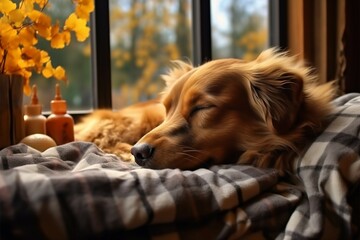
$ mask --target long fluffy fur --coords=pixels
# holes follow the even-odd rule
[[[229,162],[252,164],[261,167],[275,167],[283,173],[291,168],[291,161],[323,128],[326,117],[332,109],[331,100],[335,97],[336,89],[333,83],[319,84],[316,76],[302,61],[274,49],[269,49],[260,54],[256,60],[249,62],[236,59],[223,59],[211,61],[198,67],[177,60],[168,75],[163,76],[166,86],[159,100],[154,100],[126,108],[117,112],[106,110],[96,111],[82,120],[75,129],[77,139],[94,142],[106,151],[117,154],[124,159],[131,160],[130,149],[137,142],[132,151],[138,164],[153,168],[172,168],[191,169],[210,164],[218,164]]]

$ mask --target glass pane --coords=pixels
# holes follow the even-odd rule
[[[268,0],[211,0],[212,37],[212,55],[214,59],[219,58],[231,57],[240,58],[248,60],[254,59],[261,51],[268,47],[269,32],[268,23]]]
[[[60,66],[64,67],[68,78],[68,82],[59,81],[54,78],[45,79],[42,75],[34,73],[31,78],[31,85],[36,84],[38,88],[38,95],[42,105],[43,105],[43,111],[50,111],[50,102],[53,98],[55,94],[55,87],[56,83],[60,84],[62,96],[67,102],[68,106],[68,110],[88,110],[93,108],[92,101],[93,96],[91,88],[92,88],[91,68],[90,49],[90,38],[83,42],[77,42],[75,36],[73,35],[69,46],[67,46],[63,49],[52,49],[48,42],[39,40],[39,49],[43,49],[47,51],[51,57],[53,67]],[[74,11],[74,4],[70,1],[51,1],[51,4],[47,5],[45,12],[51,16],[53,20],[58,19],[63,23],[67,16]],[[24,102],[25,104],[29,103],[30,97],[24,96]]]
[[[146,100],[155,97],[163,88],[164,84],[159,75],[166,73],[171,60],[182,59],[191,59],[192,52],[191,41],[191,4],[190,0],[110,0],[110,30],[112,73],[112,103],[115,110],[133,103]]]

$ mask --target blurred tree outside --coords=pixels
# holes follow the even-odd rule
[[[241,58],[247,60],[252,60],[263,50],[268,47],[268,36],[269,32],[268,25],[268,0],[211,0],[212,12],[212,18],[213,58],[219,58],[230,57]]]
[[[185,60],[190,58],[192,50],[191,45],[191,0],[110,0],[110,36],[112,55],[112,98],[113,108],[117,109],[133,103],[155,97],[162,91],[164,84],[159,75],[165,74],[172,60],[180,59]]]
[[[50,101],[55,97],[55,87],[56,83],[60,84],[62,96],[66,101],[70,110],[91,109],[92,105],[91,58],[90,60],[90,38],[84,42],[71,41],[70,45],[63,49],[54,49],[50,47],[48,42],[42,41],[38,43],[42,48],[47,50],[50,56],[52,56],[52,65],[56,66],[60,65],[64,67],[66,71],[68,79],[67,83],[57,80],[53,78],[47,79],[37,73],[33,73],[31,80],[31,84],[36,84],[38,87],[38,95],[42,105],[43,105],[43,111],[50,111]],[[53,19],[65,20],[66,16],[75,8],[71,1],[50,1],[45,11],[45,12],[51,15]],[[24,96],[24,104],[28,104],[30,101],[30,96]]]

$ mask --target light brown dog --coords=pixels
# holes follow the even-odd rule
[[[335,94],[334,84],[330,83],[319,85],[316,78],[302,62],[274,49],[269,49],[260,54],[256,60],[248,62],[237,59],[221,59],[208,62],[196,68],[183,62],[177,62],[168,75],[164,76],[166,87],[159,101],[154,100],[129,107],[119,111],[99,110],[86,117],[75,129],[77,139],[94,142],[105,151],[114,153],[126,159],[130,158],[130,148],[137,164],[151,168],[169,168],[192,169],[213,164],[238,163],[252,164],[259,167],[274,167],[283,172],[291,168],[291,162],[322,128],[327,115],[331,112],[331,101]]]

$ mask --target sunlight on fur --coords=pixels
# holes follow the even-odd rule
[[[231,163],[250,164],[263,168],[277,168],[282,173],[291,169],[292,161],[314,137],[323,129],[326,119],[332,108],[331,101],[335,96],[336,88],[334,82],[318,85],[317,78],[307,66],[296,58],[274,49],[268,49],[260,54],[254,61],[247,62],[239,59],[224,59],[214,60],[197,67],[177,60],[167,75],[163,76],[166,86],[158,99],[134,105],[119,111],[99,110],[83,118],[75,127],[76,140],[92,141],[106,152],[113,153],[127,161],[135,161],[138,165],[154,169],[169,168],[192,169],[217,164]]]

